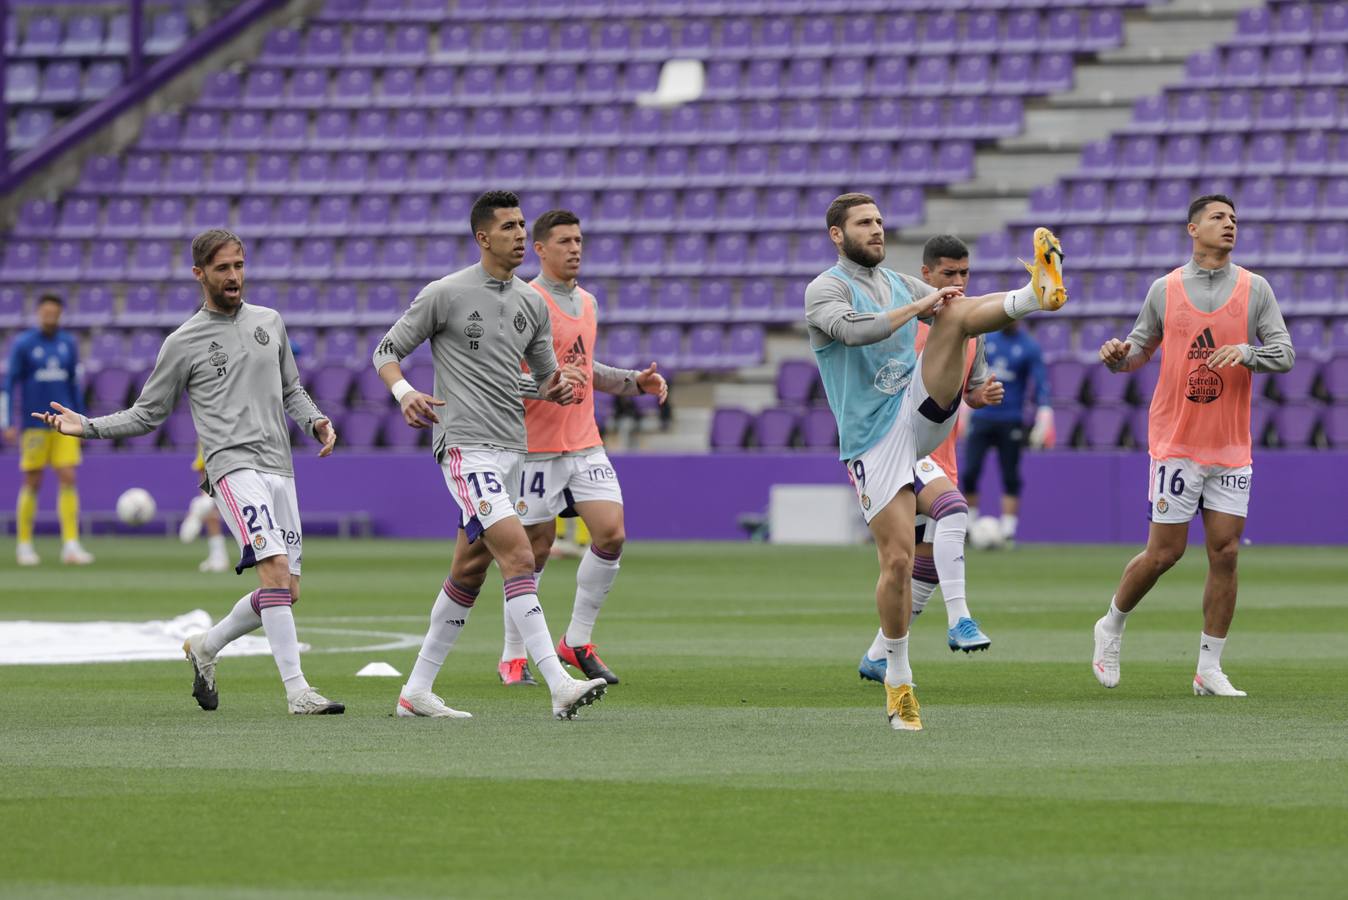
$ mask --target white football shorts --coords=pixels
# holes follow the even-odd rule
[[[524,453],[494,449],[453,447],[446,450],[441,466],[449,490],[460,510],[460,526],[466,531],[469,542],[473,542],[487,529],[503,519],[517,516],[515,501],[509,489],[517,484]]]
[[[526,459],[522,465],[516,510],[525,525],[541,524],[564,514],[575,515],[574,503],[599,500],[622,504],[622,494],[616,474],[604,448],[598,447],[580,454],[533,460]]]
[[[1252,466],[1226,467],[1200,464],[1188,459],[1151,460],[1148,492],[1150,521],[1162,524],[1184,524],[1190,522],[1201,508],[1245,518],[1248,513],[1249,497],[1252,480]]]
[[[289,572],[296,577],[301,574],[302,550],[302,533],[294,477],[249,469],[238,469],[221,477],[214,485],[213,499],[222,519],[240,547],[240,558],[235,568],[237,574],[262,560],[284,554],[288,557]]]

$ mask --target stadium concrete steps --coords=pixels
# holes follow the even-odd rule
[[[922,243],[933,233],[952,232],[971,242],[980,234],[1000,228],[1026,211],[1030,189],[1051,183],[1064,172],[1074,168],[1081,147],[1124,128],[1130,122],[1134,102],[1184,78],[1184,61],[1193,52],[1216,45],[1233,34],[1237,14],[1243,9],[1260,5],[1259,0],[1176,0],[1127,14],[1124,46],[1099,54],[1095,60],[1077,63],[1074,90],[1027,103],[1025,133],[1002,140],[975,155],[975,178],[926,196],[926,220],[920,225],[900,230],[890,241],[888,263],[904,271],[918,270]]]

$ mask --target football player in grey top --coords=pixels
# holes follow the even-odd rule
[[[520,378],[524,361],[543,397],[556,402],[572,402],[571,386],[584,380],[577,367],[557,367],[546,300],[515,274],[524,258],[528,230],[518,196],[508,191],[490,191],[476,199],[469,220],[482,257],[479,263],[427,285],[379,343],[373,354],[374,366],[399,403],[409,427],[433,429],[435,454],[461,516],[454,564],[433,605],[428,633],[395,710],[399,716],[463,718],[470,714],[450,708],[431,689],[473,606],[482,580],[466,578],[466,561],[478,558],[484,548],[496,562],[504,579],[506,607],[551,691],[553,715],[568,719],[603,695],[608,685],[602,677],[579,682],[566,673],[559,661],[537,595],[532,546],[516,511],[517,487],[527,446]],[[432,394],[421,393],[406,381],[400,363],[424,341],[430,341],[435,371]]]
[[[323,444],[319,456],[329,456],[337,439],[332,425],[303,389],[281,317],[276,311],[245,303],[245,261],[243,240],[225,230],[209,230],[192,241],[193,273],[203,290],[203,307],[165,339],[152,372],[135,404],[129,409],[91,419],[58,405],[39,417],[59,432],[89,439],[111,439],[149,433],[167,418],[185,391],[205,459],[207,488],[240,546],[242,555],[235,571],[255,566],[261,587],[238,600],[229,614],[209,631],[189,637],[183,646],[194,674],[193,695],[204,710],[218,707],[215,673],[216,658],[224,645],[263,626],[287,692],[288,708],[294,714],[338,714],[345,706],[326,699],[310,686],[302,673],[292,606],[299,598],[302,534],[296,497],[286,413]]]

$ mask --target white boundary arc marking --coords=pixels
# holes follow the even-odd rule
[[[395,632],[333,628],[317,626],[303,626],[300,631],[306,633],[372,637],[389,639],[381,643],[348,647],[313,647],[310,653],[342,653],[388,651],[421,646],[423,638],[417,635]]]

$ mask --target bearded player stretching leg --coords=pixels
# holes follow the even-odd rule
[[[964,382],[968,338],[1003,328],[1010,322],[1041,309],[1056,309],[1066,302],[1059,243],[1048,229],[1036,229],[1030,283],[1010,293],[967,299],[956,286],[937,289],[878,266],[886,254],[883,221],[873,198],[853,192],[834,199],[826,213],[828,232],[839,253],[839,261],[810,284],[806,292],[807,328],[829,402],[839,426],[841,456],[855,485],[863,514],[875,539],[881,570],[876,595],[886,659],[886,713],[892,729],[917,731],[923,729],[907,649],[913,563],[915,500],[912,486],[916,461],[936,449],[952,430]],[[928,340],[920,358],[915,350],[916,317],[935,317]]]

